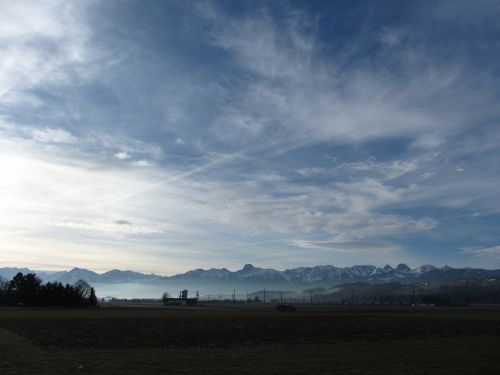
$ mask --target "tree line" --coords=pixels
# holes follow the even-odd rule
[[[72,285],[68,284],[64,285],[59,282],[52,282],[42,283],[41,279],[34,273],[29,273],[25,275],[19,273],[9,281],[0,278],[0,305],[16,306],[20,305],[29,306],[94,306],[98,303],[95,291],[89,284],[82,280]]]

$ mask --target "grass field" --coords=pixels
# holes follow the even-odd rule
[[[109,306],[89,310],[53,309],[0,308],[0,374],[30,373],[47,374],[69,373],[130,374],[136,373],[265,374],[337,373],[348,374],[368,373],[429,374],[455,374],[500,373],[498,354],[500,350],[500,310],[472,308],[430,308],[426,309],[388,308],[347,308],[323,306],[299,306],[297,312],[277,312],[270,306],[216,306],[188,308]]]

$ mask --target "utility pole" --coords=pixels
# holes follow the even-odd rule
[[[248,305],[249,301],[249,295],[247,290],[246,292],[246,302]]]
[[[232,297],[233,301],[233,305],[235,303],[236,293],[235,294],[235,289],[233,289],[233,299]]]
[[[264,293],[263,302],[265,305],[266,301],[266,290],[264,287]]]
[[[412,297],[410,303],[410,305],[416,305],[416,289],[419,285],[417,283],[413,283],[408,285],[412,290]]]
[[[283,304],[283,293],[284,292],[280,291],[280,304]]]

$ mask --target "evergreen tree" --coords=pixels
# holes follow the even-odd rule
[[[0,279],[0,304],[7,305],[17,305],[21,304],[29,306],[94,306],[98,303],[95,291],[89,284],[81,280],[74,285],[67,284],[65,285],[59,282],[48,282],[43,285],[41,281],[33,272],[26,275],[19,273],[9,282]]]
[[[14,303],[19,304],[33,305],[39,303],[41,280],[37,277],[35,273],[30,273],[24,276],[22,273],[18,273],[9,283],[8,291]]]

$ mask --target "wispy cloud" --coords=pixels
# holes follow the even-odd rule
[[[38,87],[56,86],[63,84],[67,84],[75,79],[85,80],[94,78],[99,66],[92,63],[105,57],[94,46],[91,42],[91,30],[84,20],[87,5],[83,3],[69,3],[57,1],[43,1],[35,3],[27,1],[17,1],[13,3],[1,3],[0,8],[0,41],[2,45],[0,72],[0,105],[6,101],[10,107],[15,108],[38,106],[44,101],[32,92]]]
[[[332,59],[326,65],[315,35],[314,19],[306,12],[297,12],[275,23],[272,15],[264,9],[254,16],[234,20],[216,8],[209,12],[214,26],[214,44],[228,51],[234,58],[235,62],[254,76],[240,88],[235,106],[229,106],[220,122],[220,133],[226,141],[228,137],[239,138],[243,134],[255,138],[256,134],[279,134],[291,139],[299,135],[304,143],[328,139],[337,142],[359,142],[388,137],[412,137],[415,144],[431,146],[485,118],[483,114],[491,112],[492,97],[479,82],[482,78],[468,68],[438,57],[429,59],[416,40],[411,41],[398,53],[374,57],[374,63],[383,58],[384,67],[396,65],[397,69],[375,69],[362,64],[336,69],[336,60]],[[393,32],[386,31],[386,39],[396,40]],[[466,93],[462,89],[466,84],[468,88]],[[463,106],[464,102],[470,103],[468,107]]]
[[[130,155],[125,151],[121,151],[119,152],[114,155],[117,159],[124,160],[129,159],[130,157]]]
[[[496,256],[500,255],[500,246],[492,246],[494,247],[480,248],[462,248],[463,252],[479,256]]]
[[[47,128],[43,129],[33,129],[31,133],[33,137],[36,141],[50,143],[62,143],[73,144],[77,142],[77,138],[72,135],[67,131],[58,128],[56,129]]]
[[[306,248],[322,249],[336,251],[361,252],[389,252],[401,250],[401,246],[388,243],[363,241],[316,241],[294,240],[292,244],[299,247]]]
[[[109,233],[113,233],[135,235],[135,234],[142,235],[149,235],[163,232],[163,230],[155,228],[140,226],[136,226],[124,221],[118,222],[98,222],[82,221],[78,222],[74,221],[60,221],[58,222],[48,222],[47,224],[51,226],[80,230],[97,231]]]
[[[406,31],[403,29],[393,29],[385,27],[382,31],[381,31],[379,36],[381,43],[388,46],[389,47],[396,47],[400,46],[406,36]]]

